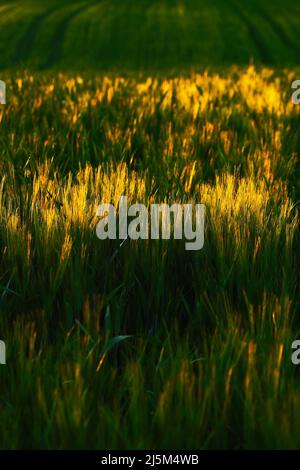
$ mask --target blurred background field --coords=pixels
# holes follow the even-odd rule
[[[104,0],[79,2],[48,0],[42,2],[34,0],[0,2],[0,68],[31,66],[42,69],[53,67],[77,69],[100,69],[124,71],[129,70],[173,70],[177,72],[192,67],[224,66],[233,64],[247,65],[251,59],[256,62],[274,66],[296,65],[300,61],[300,31],[299,26],[300,4],[291,0],[244,0],[138,0]]]

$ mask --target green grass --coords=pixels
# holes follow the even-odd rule
[[[152,72],[156,70],[187,70],[191,68],[220,67],[233,64],[246,65],[251,61],[276,66],[298,65],[300,57],[300,35],[299,28],[300,8],[295,1],[239,0],[161,0],[157,1],[143,0],[108,0],[73,2],[44,1],[0,2],[0,69],[6,69],[12,67],[16,68],[24,66],[45,69],[55,67],[59,69],[85,69],[129,71],[144,70]]]
[[[74,75],[5,73],[9,94],[8,105],[0,109],[0,336],[7,344],[7,366],[0,366],[0,448],[119,448],[124,449],[167,448],[196,449],[227,448],[300,448],[300,403],[299,370],[291,362],[291,344],[299,332],[299,122],[298,109],[290,104],[290,82],[297,72],[231,68],[221,76],[214,74],[177,78],[172,81],[105,78],[92,74]],[[100,242],[96,236],[96,208],[99,202],[115,201],[124,193],[132,201],[203,202],[207,209],[204,249],[198,252],[186,252],[182,241],[127,241],[120,249],[118,241]]]
[[[7,106],[0,106],[0,339],[7,343],[7,366],[0,366],[0,448],[182,449],[300,448],[300,395],[299,370],[291,361],[291,342],[299,337],[299,243],[300,162],[299,109],[291,104],[291,81],[299,78],[300,40],[300,6],[293,0],[164,0],[34,1],[0,1],[0,79],[7,83]],[[117,202],[122,194],[131,202],[205,203],[206,209],[204,249],[197,252],[184,251],[184,241],[127,241],[121,247],[118,241],[101,241],[96,238],[96,207],[101,202]]]

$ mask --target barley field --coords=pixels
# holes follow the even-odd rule
[[[5,54],[0,56],[1,76],[7,87],[7,105],[0,105],[0,339],[6,340],[7,364],[0,367],[0,449],[296,449],[300,447],[300,369],[291,362],[292,342],[300,337],[299,308],[299,238],[300,162],[299,108],[291,102],[291,83],[300,76],[296,49],[298,4],[292,3],[295,13],[287,30],[280,0],[275,1],[272,20],[246,2],[248,10],[270,26],[278,24],[277,44],[259,37],[268,31],[253,29],[254,17],[246,16],[245,9],[226,9],[224,2],[213,0],[199,15],[211,34],[201,48],[201,33],[195,38],[188,31],[198,19],[191,9],[196,2],[187,2],[188,18],[181,24],[187,36],[171,23],[184,15],[184,4],[173,1],[170,16],[167,0],[158,6],[145,0],[148,14],[162,15],[168,27],[162,23],[156,41],[138,41],[139,33],[122,15],[124,10],[137,25],[143,8],[127,2],[91,2],[88,8],[67,2],[48,11],[43,2],[2,2],[0,46],[4,51],[5,35],[17,30]],[[99,240],[96,235],[97,207],[102,201],[117,205],[120,196],[126,194],[129,203],[204,203],[206,208],[204,249],[186,252],[183,240]],[[215,31],[205,19],[220,13],[216,5],[226,10],[224,34],[237,30],[242,38],[218,65],[224,50],[219,47],[211,58],[211,44],[216,44]],[[76,27],[87,36],[81,43],[86,49],[99,31],[90,16],[95,8],[105,12],[104,28],[81,68],[84,52],[74,42]],[[165,42],[168,28],[181,38],[185,63],[172,57],[173,41]],[[114,50],[108,51],[106,39],[117,30]],[[127,27],[132,41],[122,41]],[[150,22],[143,34],[154,34]],[[289,57],[283,50],[292,43]],[[19,18],[26,7],[31,13]],[[59,47],[46,48],[47,41]]]

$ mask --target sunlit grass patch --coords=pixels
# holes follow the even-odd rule
[[[296,367],[291,364],[291,344],[299,332],[299,154],[298,109],[290,103],[290,85],[297,71],[250,68],[233,68],[223,73],[206,73],[171,78],[98,76],[91,74],[35,74],[27,72],[4,77],[9,91],[7,105],[0,108],[0,333],[7,346],[7,366],[1,366],[1,446],[5,448],[174,448],[206,448],[299,447],[299,390]],[[204,248],[198,252],[187,252],[181,240],[128,240],[120,246],[120,240],[101,241],[96,237],[97,207],[101,202],[117,205],[121,195],[126,195],[129,203],[203,203],[206,207]]]

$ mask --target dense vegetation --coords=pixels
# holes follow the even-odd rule
[[[250,68],[229,68],[222,74],[204,72],[175,78],[99,76],[93,73],[69,74],[19,72],[3,74],[9,94],[7,105],[0,107],[0,336],[7,344],[7,366],[0,366],[0,444],[2,448],[205,448],[300,447],[300,393],[298,368],[291,363],[291,344],[299,332],[299,109],[291,104],[290,85],[297,72]],[[100,241],[96,236],[96,206],[101,202],[116,202],[125,193],[130,202],[203,202],[206,206],[205,244],[202,251],[187,252],[182,241],[125,241]]]

